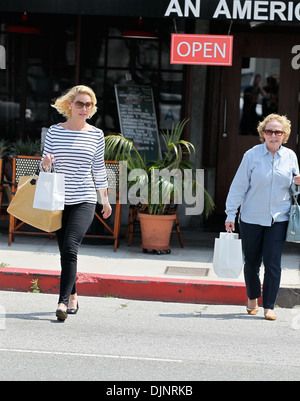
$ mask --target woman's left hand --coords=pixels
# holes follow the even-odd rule
[[[102,213],[104,219],[108,218],[108,216],[109,218],[112,212],[112,208],[111,205],[107,202],[103,204]]]
[[[104,219],[108,218],[111,214],[112,212],[112,208],[109,202],[108,197],[108,190],[106,189],[99,189],[100,196],[101,198],[101,202],[103,206],[101,213],[102,213]]]
[[[294,181],[295,185],[300,185],[300,175],[298,175],[294,177]]]

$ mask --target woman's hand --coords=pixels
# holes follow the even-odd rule
[[[235,231],[235,223],[233,222],[225,222],[225,229],[227,232],[230,231]]]
[[[104,204],[103,205],[102,212],[101,212],[104,219],[106,219],[110,216],[112,212],[112,208],[108,202]]]
[[[44,171],[48,171],[51,170],[51,165],[55,160],[54,161],[54,156],[51,154],[47,154],[44,158],[42,162],[42,167]]]
[[[298,185],[299,187],[300,183],[300,175],[296,175],[298,176],[294,176],[294,181],[295,185]]]
[[[109,202],[108,198],[108,194],[107,189],[99,189],[100,196],[101,198],[101,202],[103,206],[102,210],[101,212],[104,219],[108,218],[111,214],[112,212],[112,208]]]

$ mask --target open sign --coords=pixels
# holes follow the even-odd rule
[[[233,36],[213,35],[174,34],[172,33],[171,54],[171,64],[184,64],[207,65],[215,65],[232,66],[233,41]]]

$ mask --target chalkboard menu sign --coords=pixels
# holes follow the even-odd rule
[[[157,159],[160,151],[157,122],[154,104],[152,88],[148,86],[141,86],[133,84],[129,84],[127,85],[115,85],[116,97],[117,101],[121,132],[125,138],[133,140],[134,144],[137,149],[146,159],[148,161]]]

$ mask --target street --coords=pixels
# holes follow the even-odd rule
[[[0,292],[0,381],[83,380],[116,381],[139,381],[154,382],[175,381],[186,387],[180,390],[189,392],[189,382],[195,381],[212,380],[287,380],[298,381],[300,377],[300,353],[299,349],[300,329],[300,309],[275,309],[278,317],[276,322],[264,321],[262,308],[257,316],[248,316],[245,312],[245,307],[238,306],[189,304],[134,301],[125,299],[80,297],[78,315],[70,316],[63,324],[57,321],[54,313],[56,308],[57,295],[8,292]],[[143,393],[158,397],[160,388],[151,387],[151,382],[145,391],[138,390],[138,383],[130,395],[134,398],[142,398]],[[104,395],[124,395],[123,389],[113,384],[99,389]]]

